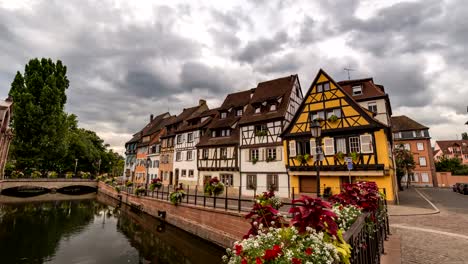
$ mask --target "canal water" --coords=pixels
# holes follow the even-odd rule
[[[156,219],[143,213],[134,212],[123,204],[120,208],[114,200],[99,194],[95,199],[33,202],[21,203],[3,203],[0,195],[0,264],[33,263],[87,264],[152,263],[181,263],[186,264],[195,263],[221,263],[221,258],[224,253],[224,249]]]

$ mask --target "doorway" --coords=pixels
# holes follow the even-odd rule
[[[175,169],[175,181],[174,185],[176,185],[177,187],[179,180],[179,169]]]
[[[171,172],[173,171],[169,172],[169,185],[173,185],[173,172]]]
[[[316,193],[317,189],[317,180],[315,176],[300,176],[299,181],[299,188],[300,193]]]

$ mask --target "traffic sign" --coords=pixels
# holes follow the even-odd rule
[[[345,161],[347,164],[347,168],[348,170],[352,170],[353,168],[352,158],[348,157],[345,157]]]

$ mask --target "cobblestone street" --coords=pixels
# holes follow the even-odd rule
[[[401,192],[401,204],[407,212],[401,213],[409,216],[390,216],[391,230],[393,235],[399,237],[401,241],[401,257],[402,263],[468,263],[468,195],[462,195],[454,192],[450,189],[426,188],[421,188],[416,190],[412,189]],[[434,214],[435,210],[432,210],[432,214],[422,215],[409,215],[413,211],[415,212],[422,208],[427,211],[433,207],[418,193],[420,193],[435,205],[441,212]],[[410,202],[409,197],[413,198]],[[390,215],[392,211],[390,207]]]

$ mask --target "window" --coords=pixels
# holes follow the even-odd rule
[[[189,176],[189,178],[193,178],[194,176],[194,170],[189,170],[188,178]]]
[[[267,130],[267,126],[266,124],[262,124],[260,125],[256,125],[254,128],[255,131],[254,131],[256,135],[259,133],[265,133],[268,129]]]
[[[336,108],[336,109],[327,110],[327,119],[334,115],[338,117],[339,118],[341,118],[341,110],[340,108]]]
[[[168,179],[168,172],[164,172],[164,180],[167,181]]]
[[[326,83],[317,84],[317,92],[321,92],[330,90],[330,86],[329,82],[324,82]]]
[[[221,112],[221,119],[223,119],[227,117],[227,113],[225,112]]]
[[[211,133],[212,137],[216,137],[216,132],[214,129]]]
[[[397,139],[401,138],[401,136],[400,132],[397,132],[393,134],[395,139]]]
[[[335,154],[334,143],[334,139],[332,138],[325,138],[324,141],[324,154],[327,155],[333,155]]]
[[[267,156],[268,160],[272,161],[275,160],[276,160],[276,148],[268,148],[267,151]]]
[[[227,157],[227,148],[220,148],[220,155],[221,159],[226,159]]]
[[[180,152],[176,152],[176,161],[181,161],[182,157],[181,159],[182,153]]]
[[[411,148],[409,143],[404,143],[406,144],[403,144],[405,150],[411,151]]]
[[[155,146],[155,153],[160,153],[160,145],[159,144]]]
[[[242,109],[238,109],[236,112],[236,116],[242,116],[243,112],[243,110]]]
[[[181,170],[181,177],[186,177],[186,170]]]
[[[259,158],[259,150],[257,149],[251,149],[250,152],[250,159],[251,161],[253,160],[257,160],[258,162]]]
[[[251,175],[247,175],[247,179],[246,186],[247,190],[255,190],[257,187],[257,175],[253,175],[255,174]]]
[[[255,113],[260,113],[261,112],[261,108],[260,107],[256,107],[255,109]]]
[[[209,150],[207,149],[203,149],[202,152],[202,159],[208,159],[209,154]]]
[[[336,152],[339,153],[339,152],[347,154],[345,153],[347,153],[346,146],[346,139],[344,138],[337,138],[336,140],[335,138],[336,146]]]
[[[371,153],[373,152],[372,137],[371,135],[362,135],[360,136],[361,146],[361,153]]]
[[[228,187],[233,186],[233,175],[231,174],[221,174],[220,176],[220,180],[224,185]]]
[[[182,135],[177,135],[177,144],[181,144],[182,142]]]
[[[419,157],[419,160],[420,166],[427,166],[426,162],[426,158],[424,157]]]
[[[316,112],[312,113],[312,117],[311,120],[315,120],[320,119],[324,120],[325,118],[325,112],[323,111],[318,111],[320,112]]]
[[[361,95],[362,93],[362,89],[361,85],[357,85],[359,86],[353,86],[352,88],[353,96],[357,95]]]
[[[221,130],[221,136],[224,136],[222,137],[226,136],[230,136],[230,129],[225,129]]]
[[[297,141],[296,144],[296,151],[297,155],[300,155],[311,154],[310,141]]]
[[[375,102],[369,102],[368,105],[368,110],[374,113],[377,113],[377,103]]]
[[[188,133],[187,136],[187,142],[191,143],[192,141],[193,143],[193,133]]]
[[[360,146],[359,137],[350,137],[349,139],[349,143],[350,153],[354,152],[359,153],[360,151]]]
[[[412,181],[415,182],[419,182],[419,173],[414,173],[412,176]]]
[[[421,132],[423,131],[419,130],[415,130],[417,131],[413,131],[413,136],[416,137],[422,137],[422,133]]]
[[[427,172],[423,172],[422,174],[421,172],[421,180],[422,182],[427,183],[429,182],[429,174]]]
[[[154,166],[153,164],[154,168],[158,168],[159,166],[159,162],[160,161],[156,160],[154,162]]]
[[[276,111],[276,105],[274,104],[273,103],[270,107],[270,111]]]
[[[276,174],[267,174],[267,187],[270,191],[271,189],[277,191],[278,191],[278,175]]]
[[[420,151],[424,150],[424,143],[420,142],[418,142],[417,145],[417,150]]]
[[[191,151],[187,151],[187,155],[186,160],[192,160],[193,159],[192,155],[192,151],[190,150]]]

